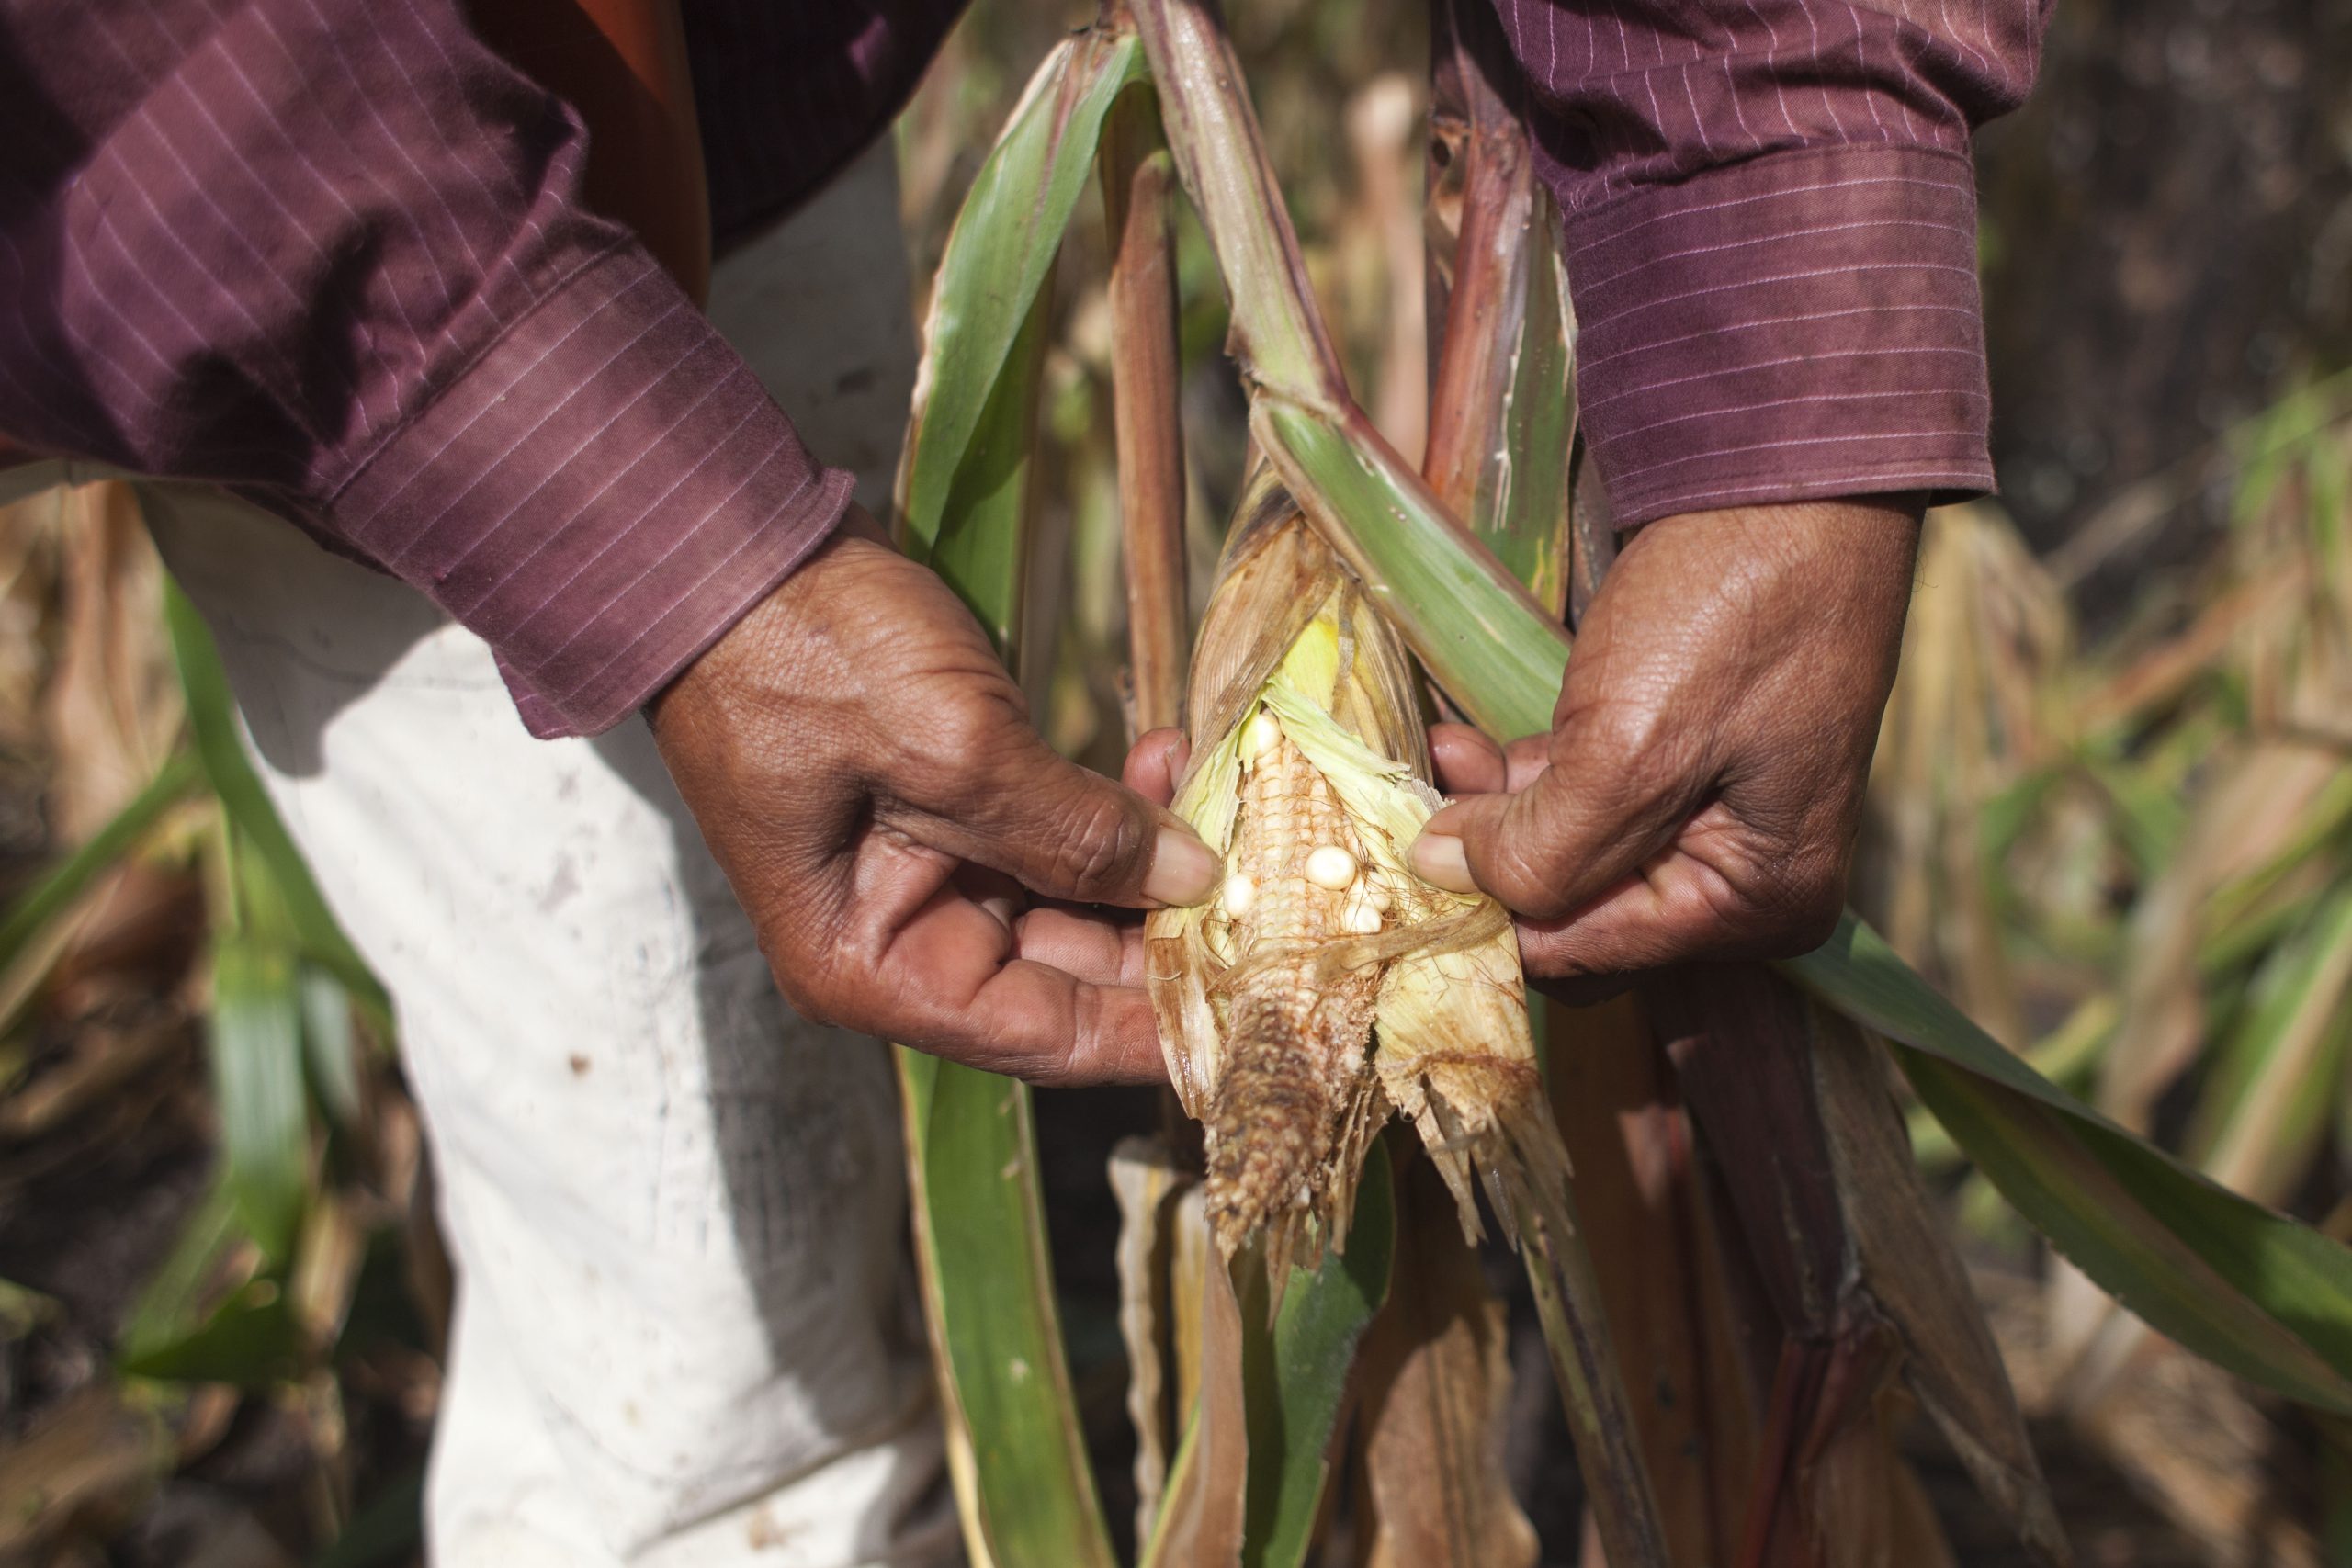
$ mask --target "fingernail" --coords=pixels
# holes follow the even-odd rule
[[[1414,873],[1430,885],[1458,893],[1474,894],[1479,891],[1468,866],[1464,840],[1450,834],[1424,832],[1413,844],[1408,856]]]
[[[1012,931],[1014,919],[1018,910],[1014,900],[1011,897],[1000,895],[984,897],[978,901],[981,908],[998,921],[1009,933]]]
[[[1203,902],[1218,882],[1220,868],[1216,856],[1195,837],[1178,829],[1164,827],[1159,830],[1152,863],[1142,888],[1145,898],[1163,906],[1188,906]]]

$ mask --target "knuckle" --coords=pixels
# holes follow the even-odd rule
[[[1489,842],[1482,874],[1488,890],[1517,913],[1541,919],[1557,919],[1569,911],[1562,891],[1566,878],[1560,874],[1545,845],[1529,834],[1512,833]]]
[[[1842,918],[1845,901],[1842,879],[1826,879],[1807,892],[1790,923],[1788,933],[1792,944],[1790,957],[1818,948],[1834,934]]]
[[[876,738],[883,762],[879,771],[894,795],[928,810],[959,810],[989,788],[992,777],[1007,756],[1015,755],[1024,736],[1017,701],[991,686],[964,683],[946,688],[917,705],[923,716],[920,723],[887,729]]]
[[[1776,879],[1770,897],[1758,902],[1758,934],[1768,946],[1767,957],[1794,957],[1818,947],[1834,933],[1843,915],[1846,887],[1841,857],[1814,852],[1801,857]]]
[[[823,984],[820,977],[813,976],[771,961],[771,971],[781,993],[795,1015],[806,1021],[823,1027],[839,1027],[844,1021],[836,1006],[831,988]]]
[[[1581,752],[1595,753],[1610,761],[1622,763],[1641,761],[1671,751],[1678,732],[1661,704],[1623,696],[1596,696],[1564,707],[1555,729],[1555,741]]]
[[[942,706],[930,735],[924,738],[924,745],[936,757],[956,761],[988,759],[1001,744],[1012,714],[1003,703],[975,694]]]
[[[1068,897],[1097,901],[1121,893],[1140,871],[1151,837],[1146,827],[1126,803],[1104,792],[1088,791],[1067,806],[1055,827],[1049,864]]]
[[[810,946],[798,921],[765,921],[759,929],[759,943],[784,999],[798,1018],[822,1027],[863,1028],[872,1021],[866,998],[842,947],[830,944]]]
[[[1523,968],[1530,978],[1555,982],[1582,977],[1590,972],[1572,938],[1561,931],[1531,930],[1523,926],[1519,931]]]

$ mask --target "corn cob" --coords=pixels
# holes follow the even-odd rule
[[[1466,1236],[1480,1234],[1475,1188],[1483,1180],[1507,1228],[1530,1212],[1566,1230],[1566,1160],[1542,1101],[1514,935],[1499,905],[1436,889],[1411,875],[1404,856],[1437,804],[1409,661],[1386,624],[1271,479],[1261,477],[1243,504],[1194,654],[1193,758],[1174,807],[1227,860],[1226,894],[1205,908],[1158,911],[1146,922],[1150,987],[1172,1077],[1189,1111],[1207,1126],[1206,1205],[1219,1249],[1229,1258],[1263,1229],[1267,1267],[1278,1289],[1291,1261],[1307,1265],[1345,1235],[1357,1172],[1373,1136],[1394,1111],[1412,1121],[1455,1196]]]
[[[1227,969],[1222,992],[1228,1032],[1238,1045],[1211,1106],[1210,1218],[1228,1257],[1244,1235],[1277,1213],[1304,1213],[1338,1139],[1335,1110],[1369,1093],[1363,1053],[1372,1027],[1378,978],[1366,968],[1344,970],[1317,984],[1317,951],[1346,933],[1349,886],[1310,875],[1309,860],[1335,855],[1360,865],[1362,852],[1346,813],[1306,756],[1262,712],[1251,721],[1263,739],[1246,766],[1231,858],[1250,890],[1238,914],[1227,897],[1219,911],[1229,922],[1211,926],[1211,944],[1252,963]],[[1294,1226],[1284,1223],[1272,1239],[1272,1251],[1287,1256]]]

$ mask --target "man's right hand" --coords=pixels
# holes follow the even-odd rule
[[[934,574],[895,552],[871,520],[854,510],[833,538],[677,679],[648,710],[665,761],[749,915],[785,996],[803,1013],[959,1061],[1039,1082],[1152,1081],[1163,1076],[1134,921],[1070,904],[1142,906],[1198,902],[1217,884],[1217,861],[1177,818],[1135,792],[1053,754],[1028,721],[1024,702],[970,614]],[[1056,902],[1027,908],[1023,888]]]

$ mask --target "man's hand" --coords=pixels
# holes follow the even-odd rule
[[[801,1013],[1032,1081],[1148,1081],[1163,1076],[1135,928],[1092,909],[1023,906],[1023,887],[1052,899],[1131,906],[1198,901],[1216,885],[1216,857],[1175,818],[1131,790],[1054,755],[1029,724],[1022,698],[970,615],[933,573],[899,555],[860,513],[837,536],[684,673],[650,709],[662,754],[752,922],[782,990]],[[1139,780],[1160,794],[1167,779]]]
[[[1412,852],[1417,871],[1442,886],[1487,889],[1521,916],[1521,949],[1531,976],[1552,980],[1632,976],[1684,961],[1779,958],[1807,951],[1830,934],[1841,908],[1871,754],[1894,673],[1917,547],[1918,504],[1893,497],[1885,501],[1797,503],[1690,514],[1652,524],[1633,538],[1607,577],[1582,626],[1550,732],[1499,750],[1475,731],[1448,725],[1432,736],[1441,784],[1464,797],[1432,818]]]

